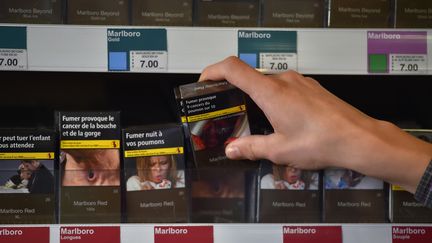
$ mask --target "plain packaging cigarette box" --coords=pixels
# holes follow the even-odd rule
[[[121,218],[120,187],[120,140],[121,136],[120,119],[120,113],[116,111],[87,111],[83,112],[56,112],[56,120],[59,134],[60,152],[60,223],[119,223]]]
[[[0,223],[5,224],[52,224],[57,222],[56,218],[56,170],[57,166],[56,159],[56,141],[54,131],[41,129],[0,129]]]
[[[0,22],[7,23],[23,23],[46,24],[59,24],[63,22],[63,0],[0,0]]]
[[[251,222],[252,217],[250,208],[254,208],[256,180],[254,178],[256,165],[248,161],[230,161],[225,154],[225,146],[231,141],[236,138],[250,134],[249,125],[243,93],[226,81],[204,81],[180,86],[181,101],[183,105],[185,117],[189,128],[194,160],[196,168],[192,170],[191,189],[192,204],[191,209],[191,222]]]
[[[262,26],[267,27],[314,27],[316,28],[325,26],[324,18],[325,8],[325,0],[262,0]]]
[[[131,0],[132,18],[132,25],[160,26],[192,26],[192,16],[193,0]]]
[[[395,28],[432,28],[432,1],[428,0],[396,0],[395,23]]]
[[[186,187],[186,171],[184,157],[183,134],[181,125],[175,124],[160,124],[123,129],[124,167],[125,180],[124,180],[126,191],[125,197],[126,201],[126,222],[145,222],[149,223],[188,222],[188,197]]]
[[[391,185],[390,190],[390,218],[392,222],[397,223],[432,223],[432,209],[427,208],[416,200],[415,199],[413,194],[405,190],[397,185]],[[407,132],[414,136],[427,142],[432,143],[432,130],[420,129],[406,129]]]
[[[259,0],[195,0],[194,16],[194,25],[201,26],[209,26],[232,27],[254,27],[258,26],[259,16]]]
[[[324,178],[323,182],[324,188],[324,195],[323,199],[324,207],[323,216],[324,222],[337,223],[381,223],[386,222],[386,204],[387,200],[385,190],[385,186],[384,181],[363,175],[355,171],[344,169],[334,168],[324,169]]]
[[[129,25],[129,1],[127,0],[67,0],[67,24],[88,25]]]
[[[391,0],[329,0],[329,9],[328,26],[333,28],[389,28],[393,27],[392,19],[393,17],[393,5]]]
[[[260,168],[260,172],[259,201],[258,222],[271,223],[317,223],[321,221],[321,186],[322,182],[319,171],[306,171],[297,169],[289,166],[275,165],[268,161],[262,161]]]

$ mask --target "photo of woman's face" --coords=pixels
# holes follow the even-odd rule
[[[293,184],[297,182],[300,178],[301,174],[301,170],[288,166],[286,166],[284,170],[284,175],[283,173],[284,178],[288,183]]]
[[[150,158],[150,162],[151,180],[156,183],[161,183],[163,179],[167,179],[170,168],[171,167],[169,158],[166,156],[154,156]]]

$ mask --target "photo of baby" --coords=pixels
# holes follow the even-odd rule
[[[342,169],[326,169],[324,173],[324,183],[325,189],[383,189],[384,185],[383,181],[370,177],[364,175],[352,170]]]
[[[185,182],[184,169],[177,169],[177,162],[176,155],[164,155],[162,156],[156,156],[140,157],[136,158],[136,167],[134,171],[132,176],[129,177],[126,183],[126,187],[127,191],[153,190],[156,189],[185,188]]]
[[[21,169],[19,170],[18,170],[16,175],[14,175],[11,177],[9,179],[4,185],[5,188],[16,189],[18,189],[27,188],[29,180],[31,176],[31,171],[22,169]]]
[[[5,160],[1,161],[2,169],[0,172],[0,178],[1,184],[0,189],[0,193],[30,193],[34,194],[38,193],[49,194],[54,192],[53,160]]]
[[[272,165],[272,169],[271,173],[265,174],[261,179],[261,189],[266,189],[289,190],[318,190],[319,180],[319,173],[312,171],[303,171],[299,169],[290,166],[280,165]]]

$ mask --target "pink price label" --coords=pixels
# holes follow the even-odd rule
[[[299,243],[342,243],[342,231],[341,226],[283,226],[283,243],[290,243],[294,242]]]
[[[98,242],[109,243],[120,243],[120,226],[88,227],[84,227],[78,226],[76,227],[70,226],[66,227],[60,227],[60,243],[94,243]]]
[[[0,227],[0,243],[26,243],[30,242],[35,243],[50,243],[50,234],[49,227]]]
[[[213,226],[154,226],[154,243],[170,243],[174,242],[179,243],[213,243]]]
[[[400,226],[393,226],[392,229],[392,242],[395,243],[428,243],[432,242],[432,227],[420,227]]]

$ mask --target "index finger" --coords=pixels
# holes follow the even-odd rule
[[[215,64],[209,66],[204,69],[198,81],[211,80],[226,80],[235,86],[239,88],[249,95],[253,99],[257,102],[258,96],[262,96],[269,92],[269,85],[272,85],[272,83],[269,78],[268,78],[245,63],[236,57],[232,56],[227,58],[222,61]]]

